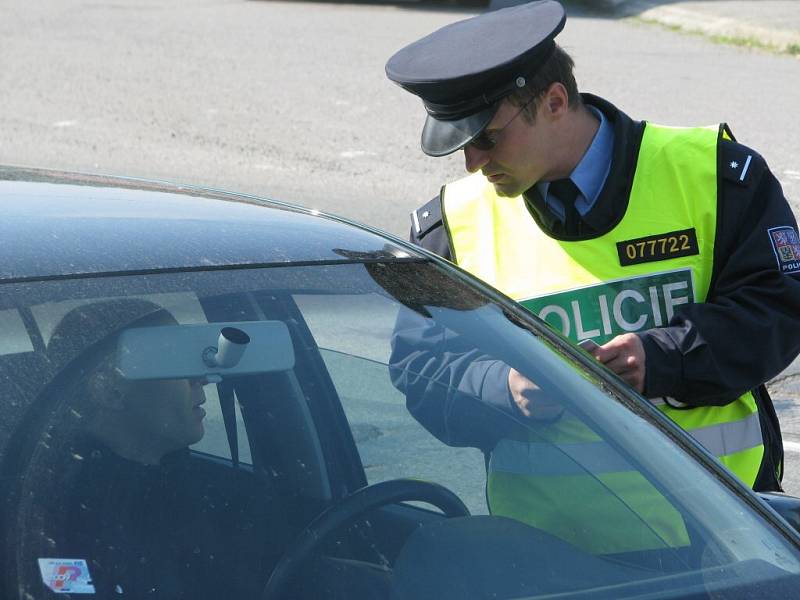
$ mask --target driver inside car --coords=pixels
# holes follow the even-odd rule
[[[97,597],[170,598],[217,598],[233,593],[234,597],[246,597],[260,587],[261,562],[264,544],[242,535],[241,526],[247,524],[251,533],[265,528],[255,526],[258,517],[243,519],[230,498],[229,469],[215,473],[191,458],[187,448],[204,437],[204,379],[126,380],[116,367],[117,342],[123,328],[178,324],[170,314],[154,304],[138,300],[113,300],[84,305],[70,311],[57,325],[47,349],[54,363],[68,362],[54,382],[55,392],[68,398],[70,416],[76,423],[62,474],[65,480],[66,516],[58,518],[62,530],[57,538],[60,555],[85,560]]]

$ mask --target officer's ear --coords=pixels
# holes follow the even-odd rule
[[[565,86],[559,82],[553,82],[545,92],[542,103],[544,115],[552,120],[557,120],[569,111],[569,97]]]

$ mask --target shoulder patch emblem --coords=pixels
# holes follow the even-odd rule
[[[776,257],[778,267],[782,273],[800,273],[800,239],[793,227],[789,226],[775,227],[768,230],[771,244]]]

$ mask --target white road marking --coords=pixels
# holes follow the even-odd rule
[[[783,173],[791,179],[800,180],[800,171],[792,170],[785,170]]]
[[[796,442],[788,441],[784,441],[783,443],[784,449],[789,451],[796,452],[800,452],[800,443]]]
[[[253,165],[253,168],[264,171],[287,171],[291,170],[286,166],[272,163],[258,163]]]
[[[53,123],[52,126],[60,128],[71,127],[77,124],[77,120],[61,120],[63,121],[58,121]]]
[[[373,156],[377,155],[373,152],[358,150],[349,150],[340,153],[340,156],[344,158],[353,158],[365,156]]]

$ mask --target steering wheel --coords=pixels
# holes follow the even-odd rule
[[[284,588],[296,572],[335,531],[351,524],[369,512],[380,507],[404,501],[421,501],[432,505],[441,510],[447,518],[470,516],[469,510],[453,492],[438,484],[412,479],[397,479],[366,486],[333,504],[317,516],[298,536],[283,555],[274,569],[261,595],[262,600],[274,600],[280,598]]]

